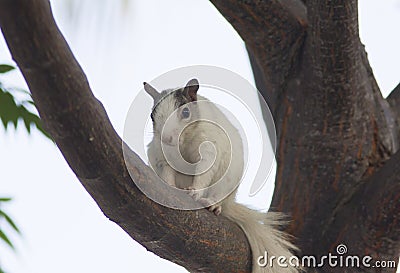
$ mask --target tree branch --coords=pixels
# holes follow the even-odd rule
[[[327,77],[325,80],[338,84],[351,77],[359,70],[358,64],[360,63],[360,44],[358,29],[358,11],[357,0],[342,0],[336,1],[322,0],[310,0],[306,3],[309,21],[309,28],[307,34],[307,42],[309,62],[309,69],[317,76],[323,78]]]
[[[307,23],[305,7],[301,1],[297,0],[282,0],[258,1],[210,0],[221,13],[232,25],[244,41],[248,49],[252,54],[252,58],[258,62],[265,78],[265,86],[264,91],[267,92],[264,98],[271,108],[272,112],[280,102],[278,97],[285,86],[286,81],[293,69],[298,59],[298,55],[304,36]]]
[[[114,130],[101,103],[93,96],[84,73],[74,57],[54,21],[48,1],[42,0],[29,1],[23,0],[0,0],[0,26],[13,56],[26,79],[38,110],[46,128],[51,134],[73,171],[107,217],[116,223],[135,240],[157,255],[181,265],[193,272],[251,272],[251,256],[247,241],[242,231],[235,224],[221,217],[217,217],[205,210],[195,211],[181,211],[169,209],[151,201],[138,190],[128,174],[122,152],[122,142]],[[135,180],[153,183],[157,178],[135,153],[130,155],[131,168],[135,176]]]

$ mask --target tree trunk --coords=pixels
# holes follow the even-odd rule
[[[334,253],[337,244],[346,244],[350,254],[370,255],[377,260],[397,260],[400,253],[400,186],[399,117],[400,87],[385,101],[376,83],[358,34],[357,0],[321,1],[280,0],[256,1],[211,0],[238,32],[245,42],[249,52],[258,88],[271,107],[278,133],[276,186],[272,206],[277,210],[287,212],[294,218],[286,230],[294,236],[303,254],[319,256]],[[73,56],[55,23],[47,0],[0,0],[0,26],[13,56],[26,79],[43,122],[78,178],[108,218],[118,224],[134,239],[159,256],[186,267],[190,272],[251,272],[251,255],[246,238],[236,225],[221,217],[216,217],[205,210],[195,211],[179,211],[166,208],[151,201],[138,190],[128,174],[122,153],[122,141],[113,129],[101,104],[92,94],[83,71]],[[150,183],[158,179],[133,151],[129,166],[135,174],[134,179]],[[343,272],[343,268],[322,267],[318,272]],[[383,270],[362,268],[356,271],[379,272]],[[395,272],[393,268],[384,272]]]
[[[287,231],[296,237],[303,254],[321,256],[334,251],[338,244],[345,244],[353,254],[371,255],[375,259],[391,259],[397,261],[400,249],[399,237],[400,233],[400,177],[397,170],[400,165],[398,151],[399,139],[399,87],[389,98],[389,103],[383,98],[374,78],[358,34],[357,1],[307,1],[304,5],[299,0],[285,1],[270,1],[253,3],[230,1],[212,1],[245,41],[249,51],[258,89],[262,92],[265,99],[271,104],[278,135],[276,188],[273,196],[272,207],[290,214],[294,218]],[[281,15],[262,12],[274,5],[281,5]],[[265,29],[274,30],[274,35],[260,38]],[[273,62],[275,54],[280,54],[281,63]],[[307,21],[304,17],[303,9],[307,9]],[[296,12],[286,6],[298,7]],[[292,13],[292,22],[286,18]],[[287,61],[287,56],[292,56],[292,61]],[[327,268],[328,273],[335,269]],[[286,30],[291,23],[290,31]]]

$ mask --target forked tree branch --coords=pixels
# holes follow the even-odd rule
[[[298,71],[284,93],[282,103],[276,114],[278,141],[277,157],[278,165],[276,187],[272,202],[273,206],[292,215],[293,221],[288,231],[299,238],[299,245],[305,254],[319,254],[331,248],[340,238],[328,237],[322,228],[330,225],[339,205],[349,200],[356,190],[361,190],[366,179],[379,170],[395,151],[391,127],[391,121],[385,113],[388,108],[374,79],[358,35],[357,0],[325,1],[308,0],[306,4],[309,22],[303,52]],[[359,243],[353,238],[347,237],[348,248],[356,249]],[[348,213],[349,218],[341,221],[352,223],[359,215],[352,217]],[[346,229],[340,229],[341,234],[346,234]],[[383,193],[387,189],[381,189],[377,194]],[[379,185],[380,181],[375,181],[371,184]]]
[[[247,241],[239,227],[222,217],[217,217],[205,210],[193,211],[180,211],[166,208],[150,200],[138,190],[128,174],[122,152],[122,141],[114,130],[101,103],[93,96],[84,73],[71,52],[66,42],[57,27],[52,16],[49,1],[45,0],[28,1],[24,0],[0,0],[0,26],[12,55],[22,72],[28,84],[36,105],[46,127],[53,137],[68,163],[80,181],[108,218],[116,223],[135,240],[159,256],[181,265],[193,272],[251,272],[251,256]],[[135,180],[149,182],[156,181],[156,177],[133,151],[130,157],[131,168]]]

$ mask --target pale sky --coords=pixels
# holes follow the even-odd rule
[[[243,43],[232,28],[207,0],[134,1],[127,7],[120,6],[119,1],[73,0],[71,10],[80,10],[79,15],[69,19],[64,0],[58,0],[54,7],[57,22],[87,75],[93,91],[103,103],[112,122],[118,133],[122,134],[126,114],[131,101],[142,86],[142,81],[148,81],[169,70],[186,65],[203,64],[219,66],[233,71],[252,82],[253,78]],[[36,132],[29,136],[22,125],[19,131],[0,129],[0,164],[1,168],[0,195],[13,197],[14,201],[5,207],[22,230],[24,237],[11,236],[17,247],[16,254],[0,243],[0,263],[8,273],[46,273],[95,272],[100,273],[119,272],[186,272],[186,270],[147,251],[106,218],[86,192],[66,163],[56,146]],[[395,30],[400,24],[400,0],[377,1],[371,0],[360,0],[360,26],[361,38],[366,47],[370,61],[380,88],[385,96],[397,85],[400,79],[398,73],[400,37]],[[259,208],[267,208],[273,186],[271,181],[257,197],[245,201]],[[22,87],[26,86],[18,73],[14,72],[0,79],[10,84]],[[0,63],[10,63],[11,59],[4,41],[0,37]]]

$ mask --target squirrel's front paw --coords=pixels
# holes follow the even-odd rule
[[[215,204],[214,201],[208,198],[200,198],[198,201],[211,212],[213,212],[216,216],[220,215],[222,211],[222,208],[220,204]]]
[[[221,205],[217,204],[213,205],[209,207],[208,208],[209,211],[214,213],[217,216],[221,214],[222,210],[222,209]]]

